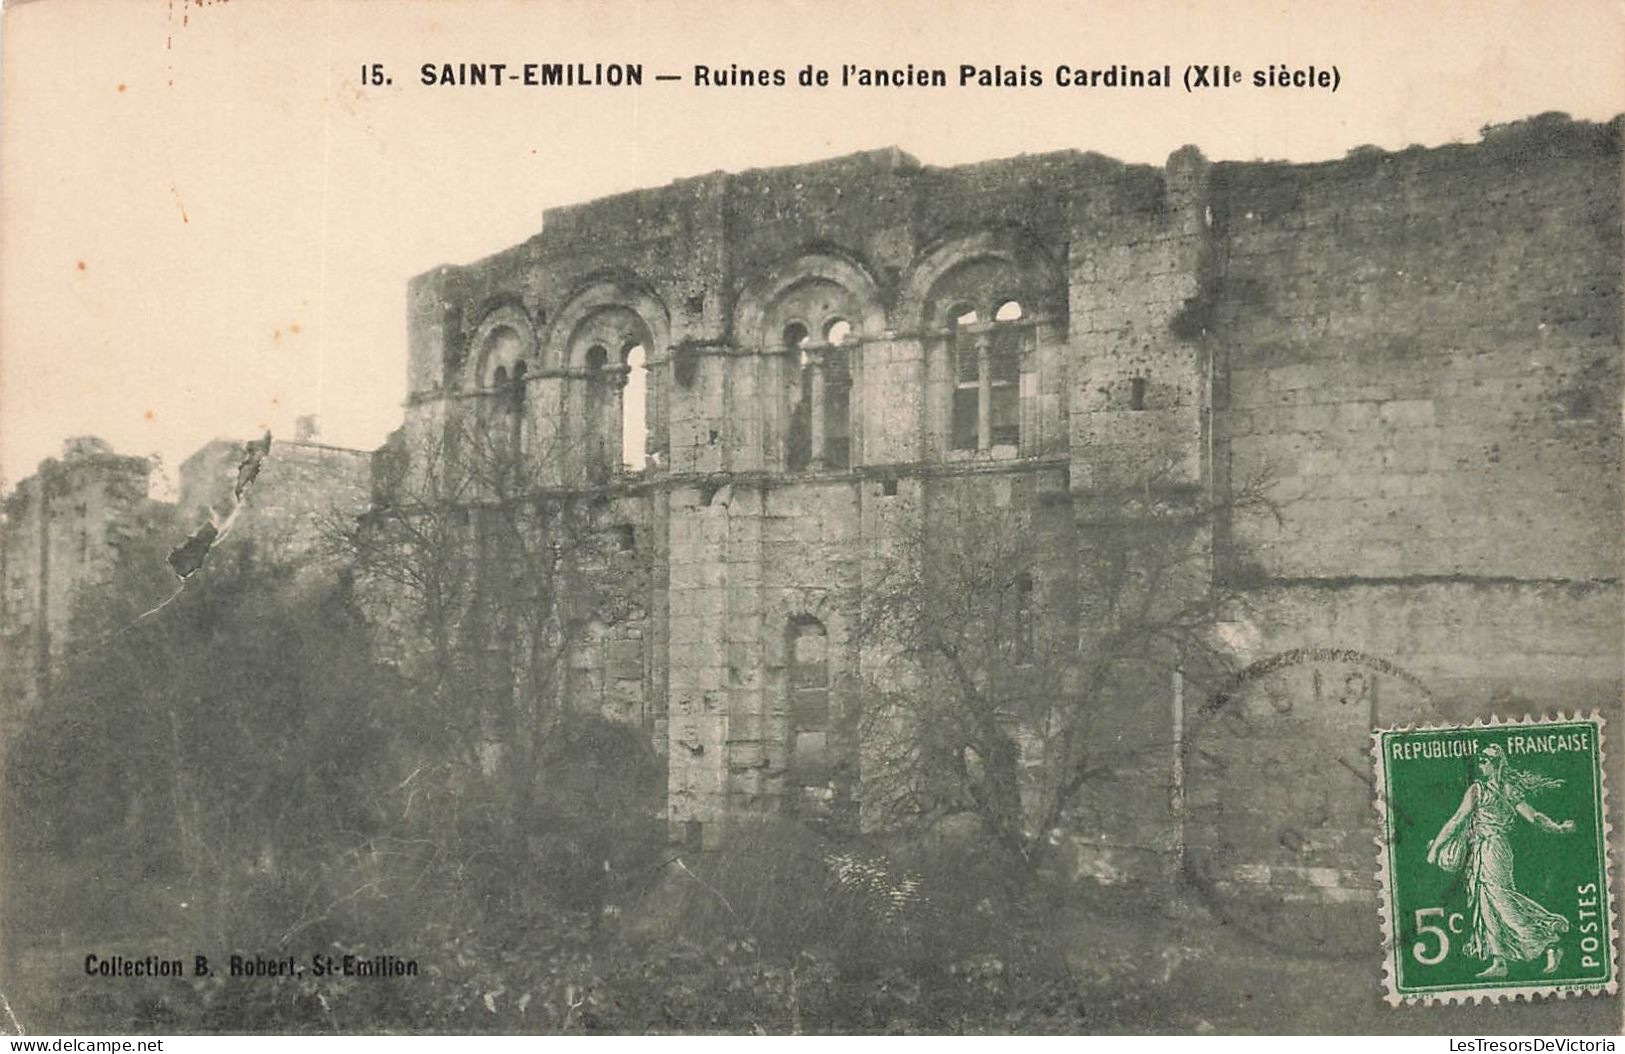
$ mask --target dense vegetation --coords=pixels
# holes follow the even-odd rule
[[[535,734],[524,763],[467,748],[473,686],[455,664],[437,674],[375,662],[358,591],[343,575],[299,574],[263,563],[248,546],[224,546],[170,603],[175,583],[163,561],[169,531],[130,547],[114,581],[83,605],[49,702],[10,737],[5,772],[1,992],[31,1033],[533,1033],[957,1033],[1276,1031],[1284,1020],[1306,1032],[1514,1028],[1558,1007],[1435,1008],[1428,1017],[1395,1015],[1378,997],[1374,955],[1324,960],[1260,940],[1241,906],[1137,886],[1095,887],[1035,866],[975,810],[945,811],[887,838],[814,830],[787,820],[735,826],[723,849],[694,854],[670,844],[663,815],[666,772],[646,733],[561,704]],[[228,955],[266,959],[390,955],[419,964],[416,977],[225,977]],[[86,976],[85,956],[211,958],[212,976],[148,979]],[[1618,1004],[1567,1001],[1600,1031]],[[1312,937],[1328,924],[1320,912],[1297,919]]]
[[[226,546],[161,611],[140,617],[173,590],[158,533],[128,552],[114,583],[78,613],[74,649],[58,672],[52,698],[12,740],[6,767],[6,994],[31,1031],[615,1031],[936,1031],[1079,1028],[1079,985],[1039,935],[1050,906],[1028,876],[1012,880],[972,838],[840,843],[785,822],[740,829],[723,852],[683,854],[668,846],[663,818],[665,770],[642,731],[565,709],[549,727],[532,783],[520,789],[503,763],[451,750],[453,684],[428,691],[372,658],[355,591],[345,578],[305,576],[258,562],[250,546]],[[418,962],[417,977],[225,977],[229,954],[266,959],[389,955]],[[209,959],[212,976],[155,979],[87,977],[85,955]]]

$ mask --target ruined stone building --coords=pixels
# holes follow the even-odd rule
[[[116,454],[108,443],[92,436],[66,440],[61,458],[48,459],[6,496],[0,514],[0,696],[0,742],[9,735],[14,720],[50,695],[51,675],[73,642],[72,619],[76,601],[110,579],[122,550],[145,531],[158,530],[178,543],[212,516],[226,515],[245,442],[218,438],[204,445],[178,468],[179,502],[172,504],[149,498],[153,462],[144,457]],[[317,444],[312,422],[292,441],[275,441],[250,494],[248,511],[233,525],[232,543],[253,545],[270,559],[304,565],[331,566],[334,527],[363,513],[371,497],[371,453]]]
[[[1071,151],[939,170],[891,149],[783,169],[707,175],[546,213],[534,239],[466,267],[439,267],[410,283],[409,395],[403,427],[373,456],[320,444],[311,432],[274,444],[238,531],[292,559],[311,559],[336,519],[409,500],[444,466],[505,451],[526,489],[584,499],[611,546],[603,564],[642,593],[570,644],[570,701],[644,728],[667,757],[672,831],[695,845],[718,845],[731,819],[765,813],[868,821],[877,773],[854,716],[866,685],[887,674],[888,655],[863,629],[886,554],[996,511],[1036,556],[1016,616],[1041,622],[1078,584],[1070,569],[1095,541],[1113,495],[1217,506],[1246,479],[1266,479],[1274,511],[1219,518],[1202,537],[1208,589],[1236,598],[1211,629],[1238,672],[1222,686],[1167,677],[1100,699],[1085,731],[1103,764],[1056,835],[1073,872],[1113,880],[1194,867],[1216,884],[1326,900],[1360,899],[1371,887],[1368,734],[1372,725],[1596,708],[1617,716],[1620,696],[1620,127],[1546,117],[1486,132],[1483,143],[1391,152],[1363,149],[1324,164],[1210,162],[1188,147],[1155,168]],[[76,439],[7,497],[0,537],[0,670],[8,706],[46,697],[76,592],[101,580],[147,504],[148,462]],[[230,495],[242,443],[214,441],[182,465],[176,540]]]
[[[573,658],[581,697],[648,728],[669,755],[669,816],[679,836],[712,846],[731,817],[816,803],[862,809],[867,774],[850,715],[872,654],[858,626],[873,552],[954,515],[1013,508],[1055,564],[1030,587],[1041,609],[1103,495],[1136,488],[1222,496],[1239,479],[1265,473],[1280,515],[1235,518],[1211,532],[1211,575],[1245,600],[1215,629],[1242,671],[1221,699],[1188,696],[1178,679],[1130,705],[1103,700],[1089,731],[1101,750],[1157,744],[1156,755],[1093,779],[1065,836],[1076,871],[1106,877],[1154,873],[1189,852],[1218,880],[1348,899],[1370,887],[1369,731],[1373,724],[1595,707],[1617,715],[1620,695],[1620,127],[1546,117],[1487,131],[1483,143],[1389,152],[1366,148],[1324,164],[1211,162],[1187,147],[1156,168],[1074,151],[934,169],[895,149],[770,170],[710,174],[545,213],[536,237],[471,265],[438,267],[410,283],[409,393],[405,424],[386,450],[398,488],[424,456],[457,457],[446,437],[471,426],[531,453],[535,486],[589,495],[651,577],[641,618],[597,627]]]
[[[107,580],[122,545],[137,529],[147,506],[151,465],[148,459],[116,454],[108,443],[95,437],[75,437],[64,442],[62,457],[44,460],[35,474],[20,482],[4,500],[0,532],[0,654],[0,718],[9,721],[49,694],[52,670],[69,643],[74,601],[84,589]]]
[[[314,417],[304,417],[292,438],[273,438],[270,456],[265,458],[250,492],[248,512],[233,525],[233,536],[251,542],[273,560],[315,567],[330,566],[343,555],[334,544],[336,534],[367,509],[371,499],[371,453],[320,443]],[[230,509],[246,441],[216,438],[198,449],[180,465],[177,510],[185,524],[194,525]]]

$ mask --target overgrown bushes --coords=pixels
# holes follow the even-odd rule
[[[1029,882],[999,865],[994,847],[970,838],[925,837],[906,844],[833,839],[787,820],[734,824],[724,850],[685,857],[666,844],[665,771],[645,731],[566,709],[548,726],[537,770],[518,779],[499,754],[469,763],[446,751],[427,708],[457,696],[442,685],[432,696],[371,659],[366,627],[347,584],[257,564],[246,547],[214,554],[208,571],[154,615],[139,617],[170,592],[154,541],[82,615],[50,701],[12,741],[6,771],[5,991],[30,1029],[60,1032],[750,1032],[1068,1030],[1075,987],[1044,933],[1046,911]],[[181,958],[187,977],[111,979],[86,975],[85,955]],[[403,977],[316,976],[311,956],[414,960],[418,973]],[[295,959],[303,972],[271,977],[228,977],[228,956]],[[193,955],[209,956],[211,976],[191,976]]]

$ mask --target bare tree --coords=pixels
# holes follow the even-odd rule
[[[511,412],[455,417],[410,445],[398,439],[385,449],[385,486],[372,513],[340,535],[391,643],[398,667],[431,738],[424,762],[464,787],[472,781],[499,792],[501,816],[521,820],[533,805],[550,739],[571,707],[571,658],[596,628],[642,617],[647,589],[645,574],[614,525],[605,522],[609,502],[603,489],[564,474],[583,463],[569,440],[525,437]],[[514,398],[504,391],[490,400]]]
[[[1132,492],[1090,496],[1043,523],[1044,508],[962,508],[958,514],[940,512],[877,561],[863,616],[864,638],[870,651],[861,717],[867,806],[888,823],[919,823],[957,812],[972,812],[988,835],[1030,866],[1038,866],[1052,846],[1050,838],[1091,780],[1167,753],[1172,743],[1147,743],[1137,750],[1103,749],[1090,732],[1106,714],[1167,699],[1173,674],[1199,679],[1225,669],[1230,658],[1215,633],[1218,622],[1233,615],[1242,594],[1212,565],[1213,533],[1241,510],[1270,512],[1262,478],[1217,501],[1191,487],[1147,485]]]

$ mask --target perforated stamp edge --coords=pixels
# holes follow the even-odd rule
[[[1405,724],[1373,729],[1371,746],[1375,787],[1377,874],[1380,891],[1379,912],[1382,930],[1382,959],[1386,999],[1392,1006],[1470,1003],[1523,999],[1530,1002],[1536,996],[1561,999],[1589,994],[1610,995],[1619,991],[1619,937],[1614,870],[1614,846],[1607,781],[1606,720],[1599,711],[1567,713],[1556,711],[1547,714],[1510,718],[1491,717],[1476,719],[1468,724]],[[1394,934],[1392,876],[1390,872],[1388,846],[1388,789],[1382,748],[1385,736],[1398,733],[1439,731],[1446,732],[1538,725],[1565,722],[1591,722],[1596,730],[1598,797],[1603,854],[1602,869],[1607,920],[1607,937],[1612,954],[1613,976],[1605,985],[1553,985],[1525,984],[1496,988],[1480,988],[1422,993],[1399,993],[1395,958],[1399,949]]]

